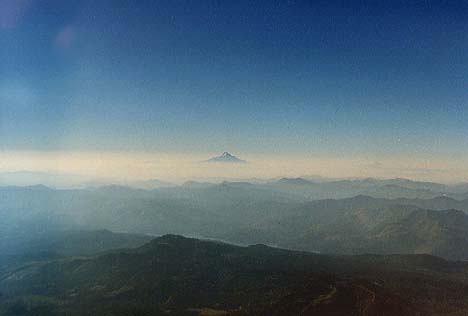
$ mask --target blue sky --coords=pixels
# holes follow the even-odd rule
[[[468,3],[464,1],[389,1],[385,3],[344,1],[76,1],[5,0],[0,6],[0,149],[45,151],[54,150],[74,151],[87,150],[174,152],[224,152],[303,156],[313,154],[333,157],[380,156],[435,157],[448,160],[464,159],[468,153]]]

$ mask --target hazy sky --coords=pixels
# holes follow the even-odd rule
[[[439,169],[441,164],[462,166],[468,159],[468,1],[394,1],[342,2],[322,1],[68,1],[0,0],[0,150],[11,152],[99,152],[184,154],[196,157],[229,151],[245,156],[316,161],[321,159],[355,161],[374,164],[376,168],[384,161],[398,161],[384,166],[401,172],[388,171],[389,175],[401,173],[403,165],[413,168],[416,161],[421,161],[421,168]],[[3,154],[3,170],[11,166]]]

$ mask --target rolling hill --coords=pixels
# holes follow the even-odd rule
[[[214,238],[240,244],[263,243],[292,249],[345,254],[377,253],[381,254],[400,253],[424,253],[442,256],[447,259],[468,260],[466,231],[468,227],[457,225],[465,222],[468,200],[459,200],[445,196],[427,199],[415,198],[379,198],[362,195],[340,199],[309,200],[303,196],[271,188],[271,183],[267,184],[240,182],[223,182],[219,184],[188,184],[176,187],[167,187],[154,190],[145,190],[119,186],[108,186],[96,188],[75,190],[55,190],[43,186],[25,187],[0,187],[0,245],[12,240],[27,240],[28,236],[52,230],[107,230],[137,234],[161,235],[173,233],[196,237]],[[308,187],[311,182],[303,179],[281,179],[276,182]],[[433,189],[432,185],[411,183],[411,190]],[[375,180],[361,180],[358,185],[369,187]],[[411,224],[414,218],[418,218],[417,224]],[[419,231],[424,227],[433,227],[424,231]],[[386,183],[384,188],[394,183]]]
[[[261,245],[241,247],[216,242],[191,239],[173,235],[165,235],[135,249],[130,249],[90,258],[67,258],[30,262],[10,271],[2,271],[0,278],[0,313],[12,315],[252,315],[316,315],[331,316],[348,315],[369,316],[460,315],[468,311],[468,305],[464,299],[468,293],[466,277],[468,265],[460,263],[452,263],[435,257],[425,256],[329,256],[282,250]]]

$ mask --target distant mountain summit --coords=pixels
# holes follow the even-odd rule
[[[215,157],[212,158],[206,161],[207,162],[214,162],[233,163],[246,163],[247,161],[240,159],[233,155],[228,152],[224,152],[222,155]]]

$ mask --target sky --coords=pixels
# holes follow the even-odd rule
[[[468,103],[468,1],[248,1],[122,1],[0,0],[0,171],[29,170],[59,170],[64,164],[72,172],[97,173],[94,156],[108,162],[118,155],[136,163],[146,157],[172,157],[172,161],[193,161],[228,151],[250,161],[277,161],[276,173],[299,174],[401,176],[449,181],[468,180]],[[144,174],[169,178],[189,174],[194,166],[163,173],[161,168],[139,166]],[[126,163],[107,171],[108,176],[124,167]],[[239,174],[240,170],[225,170],[220,173]],[[70,164],[77,155],[82,159]],[[199,169],[196,175],[209,171]]]

